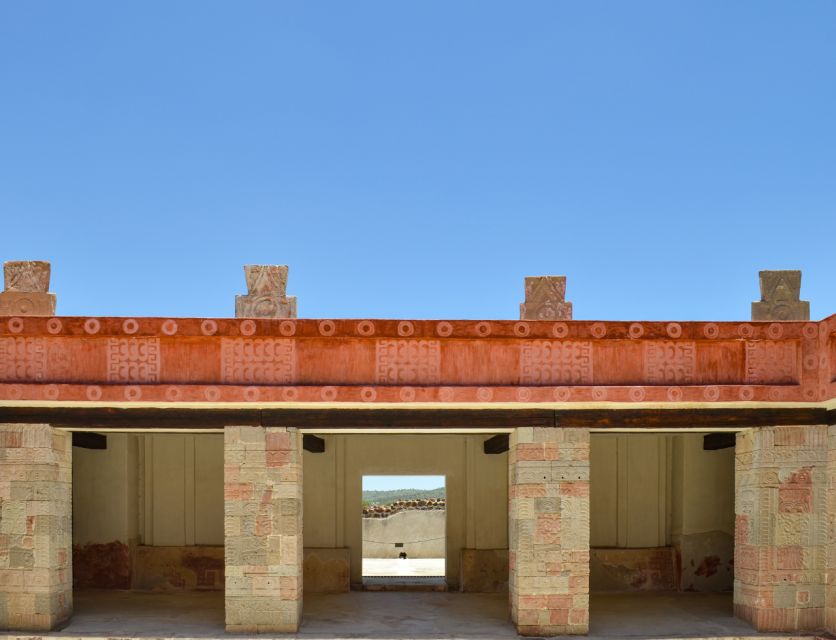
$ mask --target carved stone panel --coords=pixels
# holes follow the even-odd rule
[[[55,314],[56,302],[56,296],[48,292],[50,277],[50,263],[41,261],[12,261],[4,263],[4,281],[5,289],[0,295],[0,315],[11,316],[50,316]]]
[[[286,288],[289,268],[285,265],[245,265],[244,270],[248,291],[247,295],[236,296],[235,316],[239,318],[295,318],[297,314],[296,309],[296,298],[286,296]]]
[[[109,338],[108,343],[107,359],[107,382],[126,383],[157,383],[160,379],[160,347],[158,338]]]
[[[746,383],[751,384],[784,384],[798,382],[798,348],[797,343],[790,341],[775,341],[766,340],[746,343]]]
[[[552,385],[593,384],[593,374],[592,345],[587,341],[570,341],[545,340],[541,341],[529,341],[523,344],[520,353],[520,385]]]
[[[258,338],[223,338],[221,350],[221,362],[222,382],[230,384],[275,384],[280,385],[293,383],[295,376],[295,350],[293,341],[286,339]]]
[[[695,375],[696,363],[696,347],[694,342],[688,341],[660,341],[646,343],[644,350],[644,362],[645,378],[648,384],[666,385],[671,384],[693,384]]]
[[[436,340],[421,340],[396,339],[392,340],[377,340],[376,345],[376,379],[379,384],[438,384],[440,380],[440,342]]]
[[[538,276],[538,277],[525,277],[525,302],[520,305],[520,320],[572,320],[572,302],[565,302],[566,282],[566,276]]]
[[[809,320],[809,302],[800,300],[801,270],[779,270],[775,271],[759,271],[761,301],[752,303],[752,320],[759,321],[804,321]]]
[[[49,287],[51,267],[49,262],[41,261],[9,261],[4,264],[4,287],[6,291],[13,291],[46,293]]]
[[[37,382],[46,379],[47,363],[47,357],[46,340],[42,338],[24,337],[5,337],[0,339],[0,381],[5,382]]]

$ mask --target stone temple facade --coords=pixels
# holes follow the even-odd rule
[[[173,491],[171,468],[197,467],[217,449],[217,490],[205,502],[217,505],[217,521],[203,514],[200,472],[186,478],[185,545],[218,544],[223,563],[199,574],[204,586],[224,589],[226,631],[252,634],[297,632],[306,596],[319,580],[340,591],[358,583],[359,510],[339,501],[319,512],[317,506],[333,493],[323,461],[333,453],[339,496],[359,496],[359,479],[345,470],[366,454],[372,472],[386,472],[372,447],[391,452],[396,437],[427,437],[427,451],[413,449],[404,461],[412,472],[443,458],[447,444],[460,442],[467,471],[448,473],[448,583],[464,590],[476,582],[507,590],[507,612],[520,634],[530,636],[584,635],[589,630],[590,567],[608,556],[591,543],[591,534],[606,540],[608,511],[595,498],[604,495],[605,466],[596,467],[594,442],[618,435],[613,461],[647,454],[644,436],[697,437],[697,455],[723,445],[730,451],[728,562],[712,551],[694,575],[705,577],[725,566],[736,614],[756,631],[796,632],[836,630],[836,315],[813,321],[800,294],[800,272],[761,272],[761,300],[752,304],[752,319],[738,322],[575,321],[563,277],[528,278],[519,320],[297,319],[296,300],[286,295],[287,267],[246,266],[247,294],[236,297],[234,318],[67,317],[56,315],[47,262],[7,262],[4,293],[0,293],[0,629],[31,633],[58,629],[73,616],[73,581],[93,573],[78,532],[93,525],[84,509],[85,491],[102,493],[104,486],[82,480],[104,472],[105,464],[84,462],[106,437],[112,461],[122,441],[127,462],[113,472],[136,489],[124,493],[144,516],[126,515],[130,531],[117,546],[127,571],[136,570],[139,557],[171,544],[162,510]],[[665,522],[682,516],[687,481],[674,470],[657,477],[674,515],[664,516],[665,500],[654,502],[657,542],[621,545],[617,552],[634,557],[646,546],[685,554],[686,528],[665,531]],[[613,509],[613,542],[639,535],[643,495]],[[632,585],[666,582],[688,588],[674,562],[670,581],[657,566]],[[183,463],[164,467],[170,444],[191,437]],[[666,440],[654,455],[670,469],[680,441]],[[98,545],[94,560],[112,572],[120,560],[104,558]],[[350,448],[354,436],[376,438],[362,450]],[[324,526],[305,528],[312,521],[337,525],[325,540]],[[480,525],[483,511],[502,526]],[[145,480],[133,477],[137,467],[151,471]],[[191,433],[218,437],[206,445]],[[123,586],[136,585],[137,577],[127,574]]]

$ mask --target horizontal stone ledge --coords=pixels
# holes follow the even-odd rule
[[[692,430],[744,429],[752,427],[778,425],[794,426],[836,424],[836,410],[814,407],[640,409],[636,408],[612,409],[414,409],[275,408],[265,409],[178,408],[47,407],[0,407],[0,423],[45,424],[72,429],[140,429],[145,430],[200,429],[218,429],[234,425],[265,426],[286,426],[312,430],[353,429],[417,429],[502,430],[521,427],[617,429]]]
[[[817,384],[794,385],[715,384],[701,385],[596,385],[550,386],[487,385],[479,386],[346,385],[342,384],[306,385],[169,384],[67,383],[0,382],[0,402],[75,402],[123,404],[130,403],[181,404],[313,404],[353,404],[363,406],[382,404],[419,404],[436,405],[461,404],[530,406],[535,405],[625,403],[635,404],[650,403],[670,405],[703,403],[810,403],[823,402],[836,398],[836,382]]]

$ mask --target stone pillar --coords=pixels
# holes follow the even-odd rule
[[[829,425],[828,430],[827,463],[826,484],[827,488],[826,525],[827,538],[825,584],[825,629],[831,634],[836,633],[836,425]]]
[[[294,428],[226,427],[224,437],[225,559],[226,577],[225,600],[226,628],[229,632],[254,633],[289,633],[298,631],[301,617],[303,545],[302,528],[302,435]]]
[[[824,623],[827,522],[827,426],[766,427],[747,430],[737,434],[735,478],[735,559],[734,614],[751,624],[759,631],[789,632],[818,630]]]
[[[809,302],[800,300],[800,292],[802,271],[798,270],[780,270],[776,271],[759,271],[761,300],[751,304],[751,316],[753,321],[808,321],[810,316]]]
[[[50,262],[41,261],[12,261],[4,263],[4,290],[0,295],[0,315],[11,316],[55,316],[56,304],[56,295],[48,292],[51,270]]]
[[[510,437],[509,464],[509,593],[512,619],[522,636],[546,636],[584,634],[588,632],[589,610],[589,529],[590,525],[589,482],[589,429],[517,428]]]
[[[72,530],[71,523],[71,434],[42,424],[0,424],[0,628],[36,632],[53,630],[72,615],[72,586],[71,563]]]
[[[248,291],[247,295],[236,296],[235,317],[240,318],[293,318],[297,317],[296,304],[296,297],[287,297],[286,292],[288,273],[288,265],[245,265],[244,270]]]
[[[538,276],[538,277],[525,277],[525,301],[520,304],[520,320],[572,320],[572,303],[565,301],[566,283],[566,276]]]

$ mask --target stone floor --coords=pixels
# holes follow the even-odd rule
[[[297,638],[483,638],[500,639],[517,637],[507,617],[507,595],[489,594],[378,592],[351,592],[343,594],[306,596],[303,625]],[[223,593],[161,594],[108,591],[75,593],[75,615],[67,627],[55,636],[184,638],[223,637]],[[731,596],[723,594],[596,594],[591,599],[591,637],[672,638],[676,637],[727,638],[752,637],[758,635],[747,625],[731,616]]]

